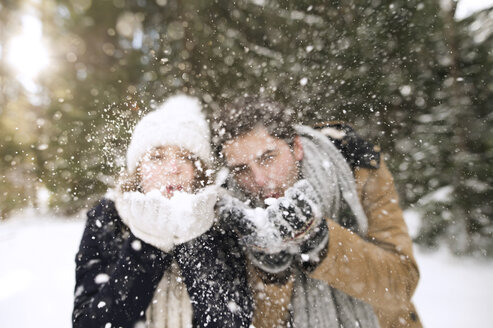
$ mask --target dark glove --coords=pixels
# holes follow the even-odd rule
[[[300,180],[287,190],[284,197],[274,200],[267,209],[268,215],[278,228],[284,244],[287,251],[295,255],[295,261],[299,264],[302,269],[309,271],[314,270],[327,254],[327,249],[329,234],[326,220],[322,216],[318,207],[317,201],[317,197],[313,188],[306,180]]]
[[[270,221],[272,221],[278,230],[281,237],[285,243],[294,246],[299,246],[306,238],[308,234],[312,233],[315,227],[322,221],[319,209],[314,200],[314,196],[315,192],[307,180],[301,180],[297,182],[285,192],[285,196],[273,200],[269,200],[269,205],[266,210]],[[295,253],[299,252],[295,249]]]
[[[250,208],[244,203],[237,199],[229,195],[225,195],[217,204],[216,206],[221,222],[226,228],[234,230],[239,234],[247,248],[247,253],[252,263],[264,273],[261,277],[269,280],[278,281],[283,277],[288,274],[286,270],[290,267],[294,257],[292,254],[282,250],[276,253],[272,253],[273,247],[269,248],[269,241],[276,246],[280,244],[281,239],[276,235],[269,239],[254,222],[258,221],[252,217],[257,211],[257,215],[266,217],[266,210],[258,208],[254,210]]]
[[[255,233],[256,228],[255,224],[248,219],[247,215],[248,206],[244,203],[238,199],[226,193],[216,204],[216,210],[221,221],[226,227],[230,228],[238,233],[243,236],[251,235]]]
[[[316,202],[316,195],[314,190],[307,180],[300,180],[287,190],[282,198],[274,199],[268,199],[268,208],[250,208],[243,202],[229,195],[224,195],[217,205],[218,214],[222,221],[239,233],[246,245],[257,251],[269,254],[274,254],[284,251],[294,254],[299,253],[299,245],[309,238],[322,219]]]
[[[322,219],[318,225],[309,233],[305,235],[304,240],[300,244],[299,248],[300,252],[297,256],[297,260],[303,269],[310,272],[314,270],[327,254],[328,250],[329,232],[326,220]]]
[[[248,252],[250,259],[255,266],[270,274],[278,274],[284,271],[289,268],[292,262],[294,256],[286,251],[282,251],[278,253],[273,254],[269,254],[262,252],[249,249],[249,252]]]

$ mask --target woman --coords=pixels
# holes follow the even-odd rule
[[[198,99],[180,95],[170,98],[158,109],[145,116],[136,126],[127,153],[127,176],[109,198],[101,200],[88,214],[88,219],[76,260],[76,279],[73,327],[157,327],[248,327],[251,321],[252,303],[248,287],[245,260],[235,236],[215,222],[214,206],[217,198],[217,187],[209,184],[208,178],[211,165],[210,133]]]

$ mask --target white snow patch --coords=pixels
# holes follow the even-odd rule
[[[458,3],[457,8],[455,14],[455,18],[459,20],[463,19],[469,16],[478,11],[489,8],[489,7],[493,6],[493,0],[460,0]]]
[[[0,301],[5,300],[11,297],[16,294],[24,291],[30,288],[33,280],[33,273],[24,269],[14,270],[4,275],[0,275]]]
[[[28,218],[16,218],[0,224],[0,315],[2,327],[17,327],[60,328],[71,327],[71,315],[73,303],[74,279],[75,268],[74,261],[84,226],[84,220],[60,220],[32,215]],[[448,251],[442,250],[432,253],[418,250],[415,254],[421,273],[421,277],[414,299],[417,310],[425,327],[446,327],[450,328],[475,327],[487,327],[491,322],[491,310],[493,306],[493,299],[490,294],[493,289],[493,261],[485,261],[477,259],[453,257]],[[406,220],[413,214],[406,210]],[[30,316],[24,315],[29,308]]]
[[[252,3],[258,6],[264,6],[265,4],[265,0],[251,0]]]
[[[412,89],[411,86],[408,85],[404,85],[400,87],[399,88],[400,93],[404,96],[408,96],[412,93]]]
[[[229,310],[234,313],[235,313],[239,310],[239,306],[233,301],[229,301],[227,305]]]
[[[419,204],[423,205],[427,204],[431,202],[438,202],[445,203],[449,202],[451,198],[451,194],[454,190],[455,189],[451,186],[444,186],[434,191],[429,193],[421,198],[418,202]]]
[[[136,251],[140,251],[142,248],[142,244],[140,240],[135,240],[131,243],[131,247]]]
[[[71,327],[71,315],[73,304],[73,297],[75,282],[75,255],[78,249],[84,226],[84,220],[79,219],[75,220],[69,219],[61,220],[26,212],[26,217],[17,217],[4,222],[0,222],[0,319],[0,327],[23,327],[54,328]]]
[[[412,209],[407,209],[403,212],[404,216],[404,219],[408,228],[408,231],[411,237],[414,238],[418,236],[421,227],[422,221],[422,217],[418,210]]]
[[[486,261],[478,259],[453,257],[447,249],[442,249],[433,253],[417,250],[416,256],[420,270],[420,281],[414,297],[414,302],[416,306],[424,327],[447,327],[451,328],[468,327],[485,327],[490,325],[492,320],[491,309],[493,309],[493,299],[490,294],[493,289],[493,261]]]
[[[100,284],[108,282],[110,277],[109,276],[108,274],[104,273],[100,273],[94,278],[94,282],[98,284]]]

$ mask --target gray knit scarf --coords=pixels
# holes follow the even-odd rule
[[[298,125],[295,128],[301,139],[304,153],[301,170],[304,178],[308,180],[315,190],[317,194],[318,198],[324,217],[332,218],[337,221],[343,199],[350,208],[356,219],[356,225],[351,229],[363,236],[367,234],[368,220],[360,202],[357,194],[354,176],[347,162],[341,153],[331,141],[322,133],[307,126]]]
[[[296,126],[296,131],[301,138],[304,154],[301,170],[304,178],[310,182],[317,193],[324,216],[332,219],[339,223],[341,219],[340,209],[343,198],[356,218],[356,224],[351,229],[363,237],[367,233],[368,221],[357,195],[354,177],[352,171],[341,153],[325,135],[307,126]],[[291,302],[294,328],[309,328],[313,327],[328,328],[336,327],[353,328],[370,328],[379,327],[378,320],[373,310],[372,306],[331,287],[326,283],[309,277],[297,269],[293,294]]]

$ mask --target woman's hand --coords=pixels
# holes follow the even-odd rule
[[[183,192],[176,193],[169,199],[162,195],[157,189],[145,194],[138,192],[129,192],[119,193],[115,198],[115,204],[119,214],[124,222],[137,237],[150,244],[166,252],[172,250],[174,246],[183,243],[199,236],[211,228],[215,217],[214,208],[217,193],[215,188],[210,186],[196,194],[191,194]]]

